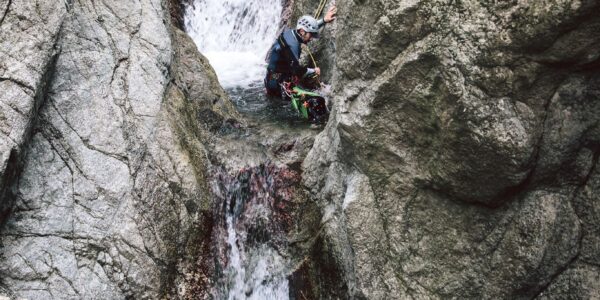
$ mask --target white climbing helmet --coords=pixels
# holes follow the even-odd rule
[[[302,29],[307,32],[312,33],[317,36],[319,29],[318,21],[313,17],[308,15],[304,15],[306,16],[303,16],[298,20],[296,28],[297,30]]]

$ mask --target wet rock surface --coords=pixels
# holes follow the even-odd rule
[[[209,166],[203,142],[212,134],[208,125],[237,117],[209,64],[198,52],[190,38],[170,25],[167,1],[147,1],[132,3],[117,1],[36,1],[30,2],[2,1],[2,59],[0,67],[2,90],[2,158],[1,181],[3,226],[0,253],[0,282],[2,294],[31,299],[158,298],[186,293],[187,284],[185,271],[198,261],[211,261],[202,244],[197,242],[210,235],[211,221],[209,194],[205,178]],[[199,119],[200,112],[209,112],[212,120]]]
[[[339,17],[333,31],[333,43],[316,46],[335,51],[335,64],[331,66],[334,100],[333,112],[325,131],[319,135],[303,166],[304,183],[321,207],[323,228],[307,271],[315,276],[334,270],[340,271],[335,282],[318,282],[311,289],[314,296],[383,299],[396,297],[429,298],[551,298],[569,294],[577,298],[598,297],[597,268],[585,258],[599,256],[595,228],[600,226],[595,211],[598,183],[594,181],[600,147],[599,38],[592,31],[600,25],[597,1],[511,1],[504,3],[485,1],[346,1],[338,3]],[[316,7],[318,1],[296,1],[296,7]]]
[[[211,290],[219,274],[214,240],[221,220],[209,185],[217,174],[235,174],[268,165],[275,175],[269,175],[289,189],[299,190],[300,165],[310,148],[317,131],[304,126],[266,124],[242,118],[220,86],[213,70],[188,36],[175,27],[181,26],[181,6],[174,7],[172,1],[159,0],[128,4],[112,1],[89,1],[21,4],[13,1],[2,1],[2,52],[8,54],[1,62],[2,84],[7,92],[2,97],[2,139],[1,200],[0,295],[27,299],[124,298],[152,298],[171,297],[187,299],[210,298],[215,295]],[[273,221],[267,228],[249,230],[256,243],[267,237],[255,232],[277,234],[278,251],[285,252],[288,236],[309,239],[310,233],[295,228],[299,204],[308,197],[293,199],[296,192],[288,191],[286,203],[278,201],[276,212],[285,226]],[[305,241],[295,241],[295,245],[304,245]]]
[[[243,109],[244,113],[243,123],[236,126],[223,126],[210,145],[210,156],[214,166],[210,181],[214,197],[212,213],[215,222],[211,239],[211,252],[216,258],[210,284],[211,295],[217,299],[277,299],[286,298],[290,292],[288,277],[302,263],[310,249],[316,235],[320,213],[314,202],[309,198],[301,184],[302,172],[300,167],[312,145],[319,128],[310,128],[309,124],[294,122],[296,116],[284,123],[277,116],[272,120],[266,120],[255,112]],[[246,91],[245,97],[257,96],[251,91]],[[261,101],[269,101],[261,94]],[[276,106],[280,103],[270,103]]]
[[[235,203],[248,248],[266,243],[287,261],[290,298],[388,299],[393,298],[549,298],[600,298],[600,168],[600,60],[600,5],[595,1],[387,1],[341,1],[338,20],[328,25],[320,42],[312,49],[333,88],[333,113],[322,133],[314,137],[321,129],[239,116],[208,63],[181,28],[181,1],[152,0],[130,3],[119,1],[30,1],[0,0],[0,215],[0,296],[35,299],[156,298],[209,299],[227,261],[227,244],[219,248],[218,232],[227,230],[223,218],[229,208],[209,184],[246,183],[250,201]],[[301,14],[312,13],[320,1],[285,1],[292,23]],[[253,209],[261,205],[271,207],[267,218]]]

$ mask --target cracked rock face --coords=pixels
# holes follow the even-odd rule
[[[168,1],[152,0],[131,3],[120,1],[10,1],[0,1],[1,22],[0,99],[0,189],[0,219],[3,223],[0,252],[0,294],[31,299],[87,299],[158,298],[184,292],[186,281],[180,277],[189,264],[195,264],[201,253],[191,242],[210,231],[210,221],[202,218],[209,209],[208,190],[202,179],[208,166],[202,142],[210,136],[205,123],[236,117],[228,98],[218,84],[213,71],[188,37],[170,25]],[[216,120],[197,121],[198,111],[210,111]]]
[[[307,232],[318,232],[309,255],[293,278],[306,286],[298,295],[326,298],[596,298],[600,297],[600,167],[600,62],[600,3],[590,0],[516,1],[373,1],[339,1],[339,19],[328,27],[316,54],[321,55],[335,94],[330,121],[303,164],[303,181],[320,209],[321,221],[318,226],[309,219]],[[122,1],[30,1],[0,0],[0,241],[0,296],[35,299],[207,298],[213,269],[209,241],[212,224],[206,172],[213,150],[237,149],[235,144],[207,145],[215,132],[238,117],[207,62],[186,35],[171,26],[178,9],[168,0]],[[317,0],[295,1],[293,7],[307,13],[318,4]],[[240,162],[222,162],[233,167]]]
[[[321,241],[314,246],[312,274],[338,273],[337,280],[313,288],[313,295],[378,299],[400,296],[418,298],[560,298],[563,294],[584,298],[600,297],[598,285],[598,201],[597,163],[600,152],[600,39],[596,32],[600,27],[600,4],[596,1],[461,1],[376,1],[343,1],[338,3],[339,16],[332,34],[333,44],[319,46],[335,50],[334,65],[330,66],[335,97],[331,119],[304,163],[304,183],[323,210]],[[298,7],[315,7],[318,1],[299,1]]]
[[[0,4],[0,53],[2,57],[0,61],[0,125],[0,223],[3,222],[13,202],[9,188],[21,167],[20,158],[23,154],[23,147],[30,136],[37,111],[42,102],[47,89],[47,81],[53,68],[58,50],[57,41],[61,27],[67,11],[65,5],[59,1],[30,1],[26,3],[9,0],[2,0]]]

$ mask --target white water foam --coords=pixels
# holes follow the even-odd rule
[[[282,5],[280,0],[195,0],[193,4],[186,9],[185,16],[185,29],[195,42],[200,50],[208,59],[215,70],[222,86],[226,88],[241,87],[248,87],[252,84],[262,81],[265,75],[266,69],[265,57],[276,36],[282,12]]]
[[[216,236],[215,244],[219,259],[217,264],[222,272],[216,280],[211,292],[214,299],[241,300],[247,299],[254,300],[268,300],[272,299],[283,300],[289,299],[290,290],[288,277],[292,271],[289,259],[282,255],[275,246],[277,239],[282,243],[285,233],[271,226],[275,216],[273,195],[278,194],[279,188],[274,177],[278,174],[270,168],[264,166],[239,173],[234,176],[226,175],[223,170],[218,170],[211,185],[216,201],[223,204],[216,213],[217,218],[224,218],[224,222],[215,232]]]
[[[185,29],[195,42],[199,49],[209,60],[216,72],[222,87],[230,89],[238,88],[245,89],[262,83],[266,70],[265,57],[276,37],[282,9],[281,0],[194,0],[193,5],[186,8],[185,17]],[[225,217],[225,230],[219,238],[225,243],[226,263],[223,270],[223,276],[215,288],[213,298],[234,300],[243,299],[289,299],[289,286],[287,278],[289,271],[289,263],[274,249],[266,244],[247,246],[245,226],[235,226],[240,221],[233,211],[227,211]],[[226,192],[216,185],[212,187],[218,195],[229,192],[236,197],[220,197],[228,202],[226,207],[230,207],[232,200],[234,204],[246,201],[239,193],[239,182],[225,183]],[[271,215],[259,205],[250,210],[267,218]],[[258,202],[268,201],[269,187],[265,187],[268,193],[256,195]]]
[[[230,248],[229,263],[225,271],[227,278],[228,290],[226,291],[228,300],[240,300],[244,299],[253,300],[278,299],[289,299],[289,286],[286,277],[286,263],[282,257],[273,249],[264,245],[256,249],[247,249],[250,253],[246,253],[243,243],[238,243],[239,236],[234,229],[234,224],[233,216],[228,215],[226,220],[227,226],[227,243]]]

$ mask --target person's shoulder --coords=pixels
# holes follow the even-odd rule
[[[294,31],[293,29],[289,28],[285,28],[282,33],[282,35],[286,37],[290,36],[290,37],[294,35],[293,31]]]
[[[293,29],[288,29],[283,32],[282,35],[288,45],[294,45],[298,44],[298,40],[296,37]]]

